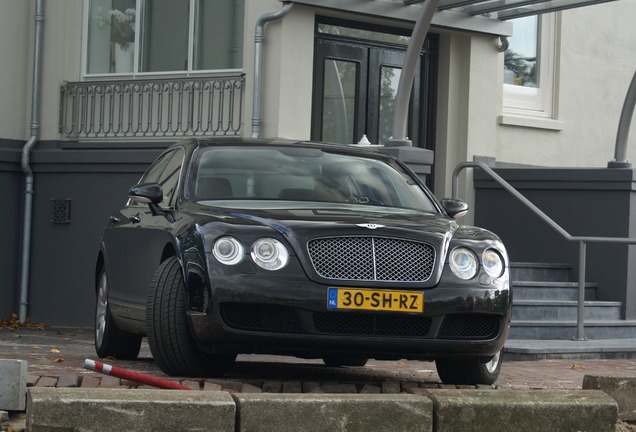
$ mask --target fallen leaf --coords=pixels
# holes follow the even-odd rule
[[[40,346],[34,346],[31,348],[36,349],[42,349],[42,347]]]
[[[64,359],[62,358],[58,358],[53,361],[56,363],[60,363],[64,362]]]
[[[63,338],[62,341],[70,341],[73,339],[69,338]]]
[[[573,369],[577,369],[584,370],[585,368],[586,367],[575,365],[574,365],[570,368]]]
[[[51,349],[50,352],[53,353],[60,353],[61,351],[57,349]]]
[[[113,356],[107,356],[102,359],[104,360],[118,360]]]

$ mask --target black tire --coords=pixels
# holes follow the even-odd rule
[[[328,357],[323,358],[323,362],[324,362],[326,366],[331,367],[352,366],[350,367],[364,367],[369,359],[362,357],[338,356]]]
[[[114,322],[110,310],[108,300],[108,283],[104,267],[102,267],[97,283],[94,336],[96,354],[101,358],[109,357],[124,360],[136,359],[139,354],[142,336],[126,332],[119,329]]]
[[[499,375],[503,359],[501,351],[494,356],[463,359],[438,359],[435,361],[438,374],[443,383],[448,384],[475,385],[480,384],[491,385],[495,383]]]
[[[230,368],[236,358],[236,354],[217,354],[213,355],[204,353],[199,349],[189,330],[186,312],[184,285],[180,264],[176,257],[170,257],[157,268],[149,290],[146,311],[146,320],[148,341],[151,352],[157,364],[164,373],[173,376],[205,377],[222,375]]]

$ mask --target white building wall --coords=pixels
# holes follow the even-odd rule
[[[31,3],[23,0],[3,0],[2,5],[2,12],[0,16],[0,98],[3,102],[0,106],[0,138],[10,139],[25,140],[29,133],[30,111],[30,96],[27,96],[27,84],[30,80],[32,65],[30,60],[32,56],[33,46],[32,40],[33,14]]]
[[[558,131],[512,126],[499,126],[497,133],[497,150],[495,156],[500,161],[555,167],[605,167],[614,156],[614,147],[619,117],[630,81],[636,69],[636,25],[636,2],[627,0],[568,10],[561,12],[561,27],[560,48],[558,52],[557,99],[556,117],[562,124],[562,130]],[[636,161],[636,128],[632,127],[628,147],[628,157],[632,162]]]

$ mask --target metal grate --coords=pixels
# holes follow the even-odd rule
[[[418,316],[396,315],[385,315],[350,313],[318,313],[314,314],[314,323],[316,330],[322,333],[345,335],[386,336],[409,337],[424,337],[429,333],[431,325],[431,318]]]
[[[299,332],[299,326],[293,309],[282,306],[269,305],[243,304],[225,303],[220,306],[221,318],[228,327],[243,330],[261,331],[282,332]]]
[[[63,224],[70,223],[71,205],[71,199],[55,199],[51,198],[51,215],[50,222],[56,224]]]
[[[492,339],[499,333],[501,317],[497,315],[487,314],[454,314],[446,316],[438,334],[438,338],[447,339]]]
[[[428,280],[431,275],[435,260],[435,250],[430,244],[394,238],[374,237],[332,237],[311,240],[308,245],[310,257],[316,271],[320,276],[327,279],[396,282],[422,282]]]

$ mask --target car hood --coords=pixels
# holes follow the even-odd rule
[[[458,228],[457,222],[446,215],[430,213],[407,209],[353,205],[335,205],[315,203],[305,203],[295,206],[285,205],[280,202],[271,202],[255,201],[252,206],[244,205],[239,206],[232,202],[225,201],[223,206],[198,206],[189,211],[200,223],[222,221],[229,224],[251,226],[258,225],[270,227],[286,237],[295,236],[307,237],[324,236],[355,235],[402,236],[416,240],[444,237],[454,233]]]

